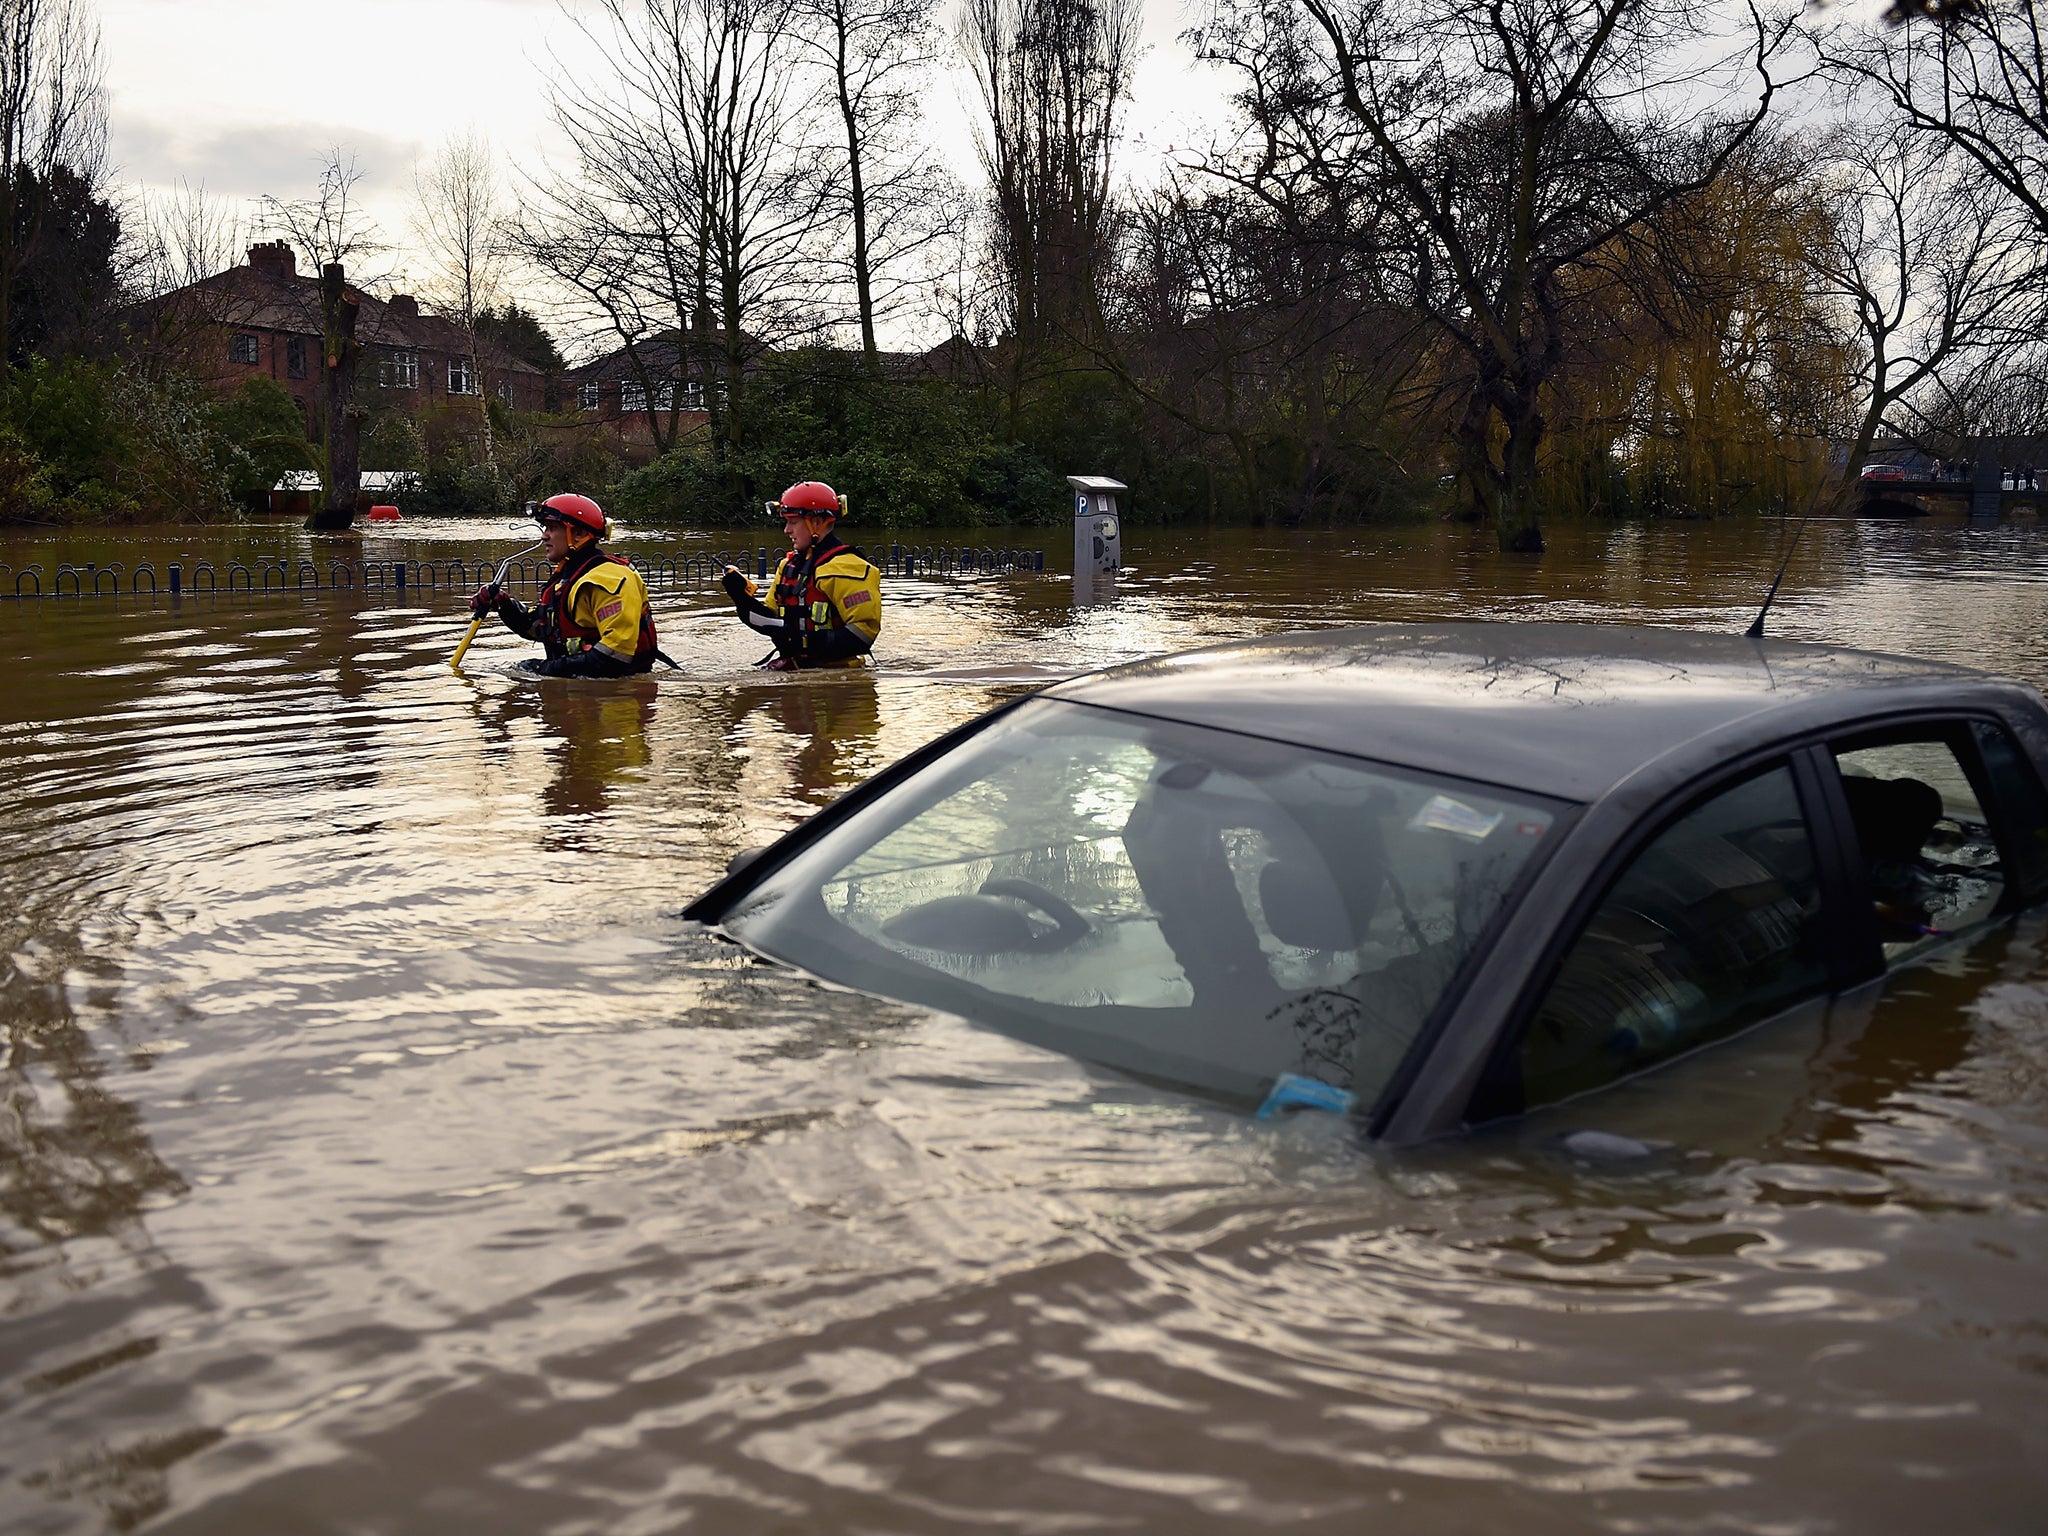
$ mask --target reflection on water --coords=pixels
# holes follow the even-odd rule
[[[612,680],[602,686],[580,682],[558,687],[535,688],[538,721],[543,734],[552,739],[553,774],[542,798],[550,827],[573,828],[576,818],[602,815],[609,807],[611,793],[621,781],[646,769],[653,758],[647,735],[654,718],[657,686],[651,677]]]
[[[539,684],[510,670],[529,646],[489,633],[461,678],[444,664],[467,619],[459,596],[312,593],[0,603],[0,776],[12,813],[0,834],[0,1417],[0,1518],[9,1530],[873,1530],[1608,1529],[1621,1531],[2032,1528],[2043,1492],[2048,925],[2030,919],[1869,995],[1571,1108],[1420,1153],[1357,1152],[1326,1119],[1260,1125],[956,1023],[812,986],[680,924],[675,914],[742,847],[765,841],[890,761],[1038,679],[1209,640],[1363,620],[1487,615],[1745,626],[1781,547],[1775,527],[1566,529],[1544,562],[1505,561],[1461,534],[1209,534],[1130,529],[1115,599],[1077,611],[1061,579],[892,582],[880,665],[866,676],[765,677],[722,603],[657,592],[664,644],[684,669],[621,685]],[[1773,611],[1775,632],[1964,660],[2048,682],[2048,591],[2037,524],[1816,524]],[[297,553],[304,535],[257,528],[0,544],[7,563]],[[526,542],[517,528],[410,527],[360,536],[366,554],[485,552]],[[1667,1145],[1647,1168],[1617,1170],[1561,1153],[1558,1133],[1587,1124]]]

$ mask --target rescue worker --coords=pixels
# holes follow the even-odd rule
[[[578,494],[561,494],[542,502],[532,514],[541,525],[543,545],[553,571],[530,610],[493,585],[481,589],[471,600],[472,615],[495,611],[514,634],[543,643],[546,658],[521,662],[520,668],[543,676],[612,678],[650,671],[657,659],[668,661],[658,649],[649,596],[643,580],[624,557],[602,550],[598,542],[611,531],[598,503]]]
[[[845,504],[828,484],[808,480],[790,487],[770,510],[779,515],[793,548],[780,561],[765,603],[755,583],[736,567],[728,566],[722,581],[742,621],[772,639],[777,653],[766,665],[772,670],[862,666],[881,628],[880,572],[862,553],[839,539],[835,526]]]

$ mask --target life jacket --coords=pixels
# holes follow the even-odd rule
[[[769,598],[769,606],[787,624],[792,635],[798,637],[826,630],[847,629],[848,617],[818,580],[822,568],[840,566],[835,575],[860,578],[874,569],[861,552],[832,535],[801,554],[793,550],[782,558]]]
[[[619,555],[601,551],[593,544],[581,550],[572,550],[541,591],[535,606],[536,621],[534,635],[541,641],[550,660],[596,647],[601,631],[576,621],[572,614],[572,597],[577,583],[596,566],[607,563],[631,568],[630,561]],[[650,671],[654,664],[658,646],[651,602],[644,603],[634,651],[629,663],[635,672]]]

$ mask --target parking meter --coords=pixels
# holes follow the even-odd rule
[[[1070,475],[1066,478],[1074,494],[1074,589],[1076,606],[1084,606],[1113,595],[1114,582],[1121,563],[1120,521],[1117,497],[1129,488],[1120,482],[1103,476]]]

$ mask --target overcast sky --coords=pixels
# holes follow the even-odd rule
[[[112,148],[117,180],[131,187],[169,187],[185,181],[231,200],[304,196],[332,144],[354,151],[367,175],[361,193],[387,239],[402,244],[407,232],[413,167],[449,134],[472,124],[486,134],[515,168],[537,169],[550,149],[545,90],[551,78],[573,79],[594,66],[558,0],[333,0],[317,5],[266,0],[99,0],[111,96]],[[1138,72],[1125,173],[1147,180],[1161,153],[1216,103],[1218,84],[1196,85],[1177,35],[1185,25],[1182,0],[1147,0],[1146,53]],[[940,79],[926,107],[933,141],[963,178],[976,179],[970,130],[956,77]]]

